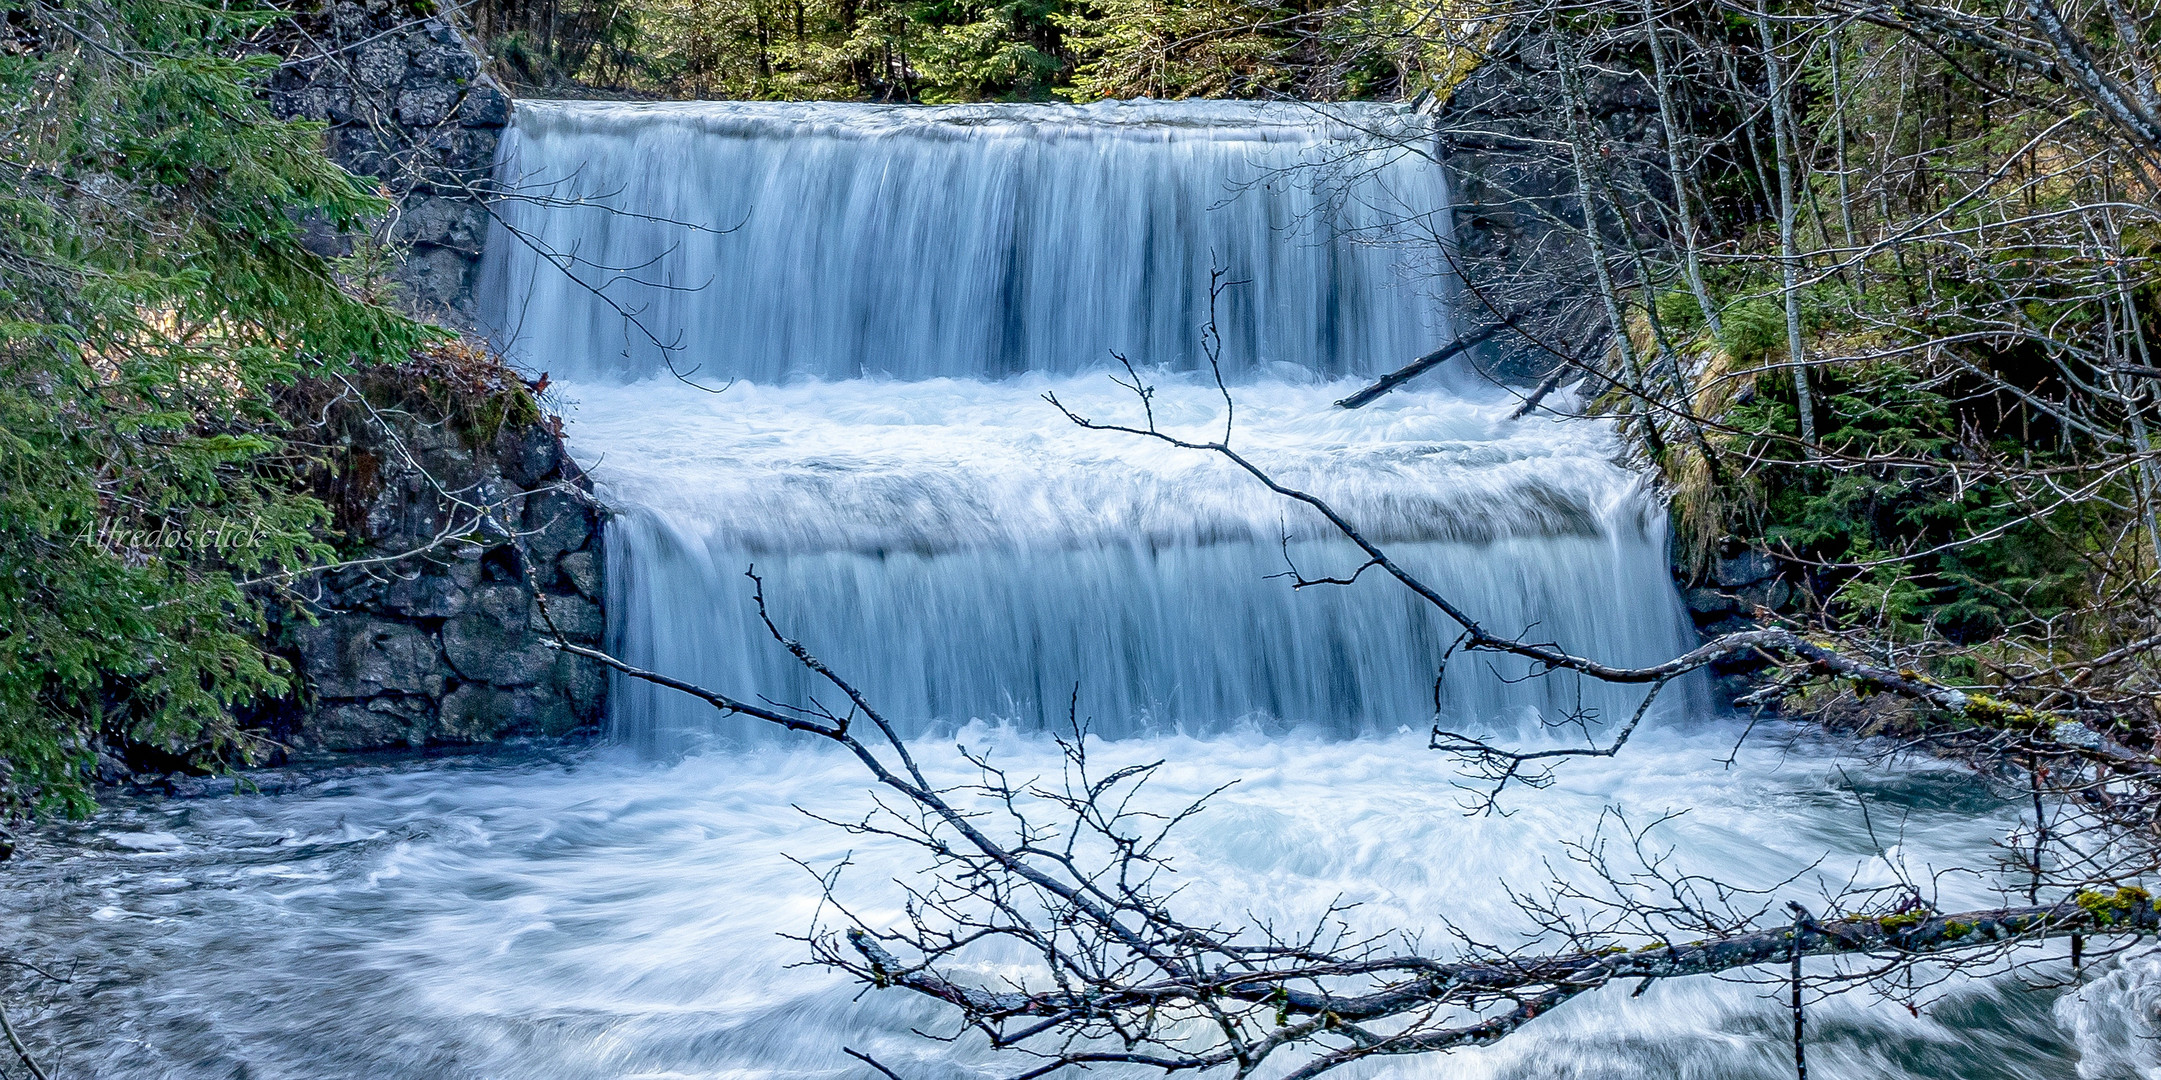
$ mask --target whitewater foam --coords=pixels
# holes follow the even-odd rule
[[[862,1077],[842,1046],[870,1051],[911,1077],[960,1079],[1016,1071],[972,1037],[945,1044],[912,1031],[951,1032],[951,1013],[899,990],[863,992],[830,973],[798,966],[819,893],[810,873],[850,859],[842,893],[873,922],[898,916],[897,881],[920,881],[914,850],[837,831],[801,811],[845,819],[868,808],[867,780],[847,755],[795,741],[689,757],[664,767],[608,754],[537,763],[448,763],[332,780],[299,795],[130,804],[23,851],[0,894],[0,950],[75,975],[76,983],[12,997],[15,1019],[72,1077],[186,1080],[215,1077],[617,1080],[624,1077]],[[1553,788],[1511,796],[1508,816],[1467,817],[1450,768],[1415,736],[1345,739],[1319,731],[1132,739],[1097,747],[1099,763],[1169,762],[1138,806],[1164,810],[1237,779],[1173,844],[1182,911],[1240,922],[1267,916],[1295,926],[1342,899],[1357,930],[1400,929],[1437,952],[1453,947],[1442,918],[1484,940],[1513,944],[1532,928],[1499,885],[1534,890],[1554,871],[1585,884],[1562,845],[1589,837],[1609,807],[1624,806],[1638,824],[1685,809],[1655,834],[1685,870],[1758,886],[1802,876],[1764,901],[1820,902],[1821,891],[1892,872],[1856,804],[1865,795],[1879,833],[1896,826],[1906,861],[1921,869],[1967,864],[2018,812],[1961,771],[1876,768],[1770,724],[1729,763],[1735,731],[1713,723],[1648,731],[1624,759],[1571,762]],[[1638,998],[1629,984],[1579,998],[1496,1046],[1354,1068],[1346,1077],[1780,1078],[1791,1074],[1780,971],[1658,983]],[[2048,1012],[2053,997],[2005,979],[1944,986],[1925,995],[1922,1016],[1859,991],[1811,1007],[1811,1072],[1827,1078],[2001,1080],[2068,1075],[2076,1052]],[[1057,774],[1059,751],[1042,735],[978,726],[917,747],[937,784],[963,785],[975,777],[952,743],[991,754],[1016,777]],[[1945,907],[1999,901],[1981,877],[1944,877]],[[155,833],[155,848],[124,841]]]

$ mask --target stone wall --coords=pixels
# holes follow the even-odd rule
[[[607,681],[598,666],[544,646],[551,629],[580,644],[599,645],[602,629],[602,510],[532,390],[478,346],[461,345],[343,386],[301,388],[288,411],[330,448],[333,466],[315,478],[359,564],[325,575],[312,591],[279,629],[282,646],[304,678],[304,689],[273,718],[272,727],[299,750],[342,751],[482,742],[515,736],[557,736],[600,722]],[[301,20],[304,40],[272,82],[272,104],[283,115],[323,121],[330,157],[357,175],[377,179],[392,200],[393,210],[364,235],[314,234],[310,245],[325,255],[369,254],[394,300],[417,316],[470,334],[477,324],[474,284],[489,221],[486,201],[494,157],[512,105],[457,26],[425,0],[340,0]]]
[[[286,725],[287,742],[308,750],[355,750],[481,742],[516,736],[558,736],[600,722],[606,675],[595,663],[545,646],[556,629],[576,644],[599,645],[602,633],[603,512],[591,497],[591,485],[547,422],[503,424],[493,433],[477,431],[453,409],[430,415],[425,397],[397,389],[346,396],[325,413],[330,436],[338,444],[337,467],[320,479],[346,533],[364,538],[363,563],[326,574],[306,599],[313,620],[290,618],[283,634],[307,687]]]
[[[272,81],[272,104],[281,114],[325,122],[331,156],[354,174],[379,180],[394,202],[393,212],[366,237],[342,236],[323,230],[313,244],[322,253],[344,255],[366,241],[388,254],[385,272],[406,306],[422,316],[465,331],[475,328],[474,286],[480,253],[489,229],[485,197],[498,144],[511,115],[511,99],[482,68],[482,60],[455,24],[422,0],[339,0],[303,22],[308,38]]]

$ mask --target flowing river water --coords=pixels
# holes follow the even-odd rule
[[[1574,715],[1602,738],[1635,692],[1464,660],[1434,680],[1452,631],[1391,580],[1293,591],[1279,573],[1348,574],[1359,560],[1320,520],[1207,455],[1073,424],[1047,397],[1098,421],[1142,418],[1114,351],[1140,367],[1164,428],[1213,438],[1225,420],[1210,353],[1236,406],[1232,439],[1285,482],[1317,492],[1486,623],[1620,663],[1667,658],[1693,636],[1668,576],[1664,512],[1598,422],[1509,419],[1514,399],[1465,372],[1442,372],[1353,413],[1330,402],[1448,338],[1447,189],[1401,109],[1158,103],[967,108],[522,103],[501,175],[521,193],[490,240],[484,287],[499,342],[556,386],[572,445],[608,500],[609,642],[629,660],[744,696],[800,701],[814,688],[757,623],[744,570],[756,565],[778,621],[905,723],[935,776],[969,776],[953,746],[992,752],[1016,776],[1057,772],[1054,733],[1072,711],[1091,720],[1107,759],[1167,762],[1152,795],[1168,808],[1236,779],[1173,843],[1188,910],[1300,923],[1345,900],[1358,927],[1511,942],[1531,928],[1504,891],[1580,875],[1567,845],[1680,810],[1652,833],[1687,870],[1801,899],[1964,867],[1937,879],[1943,908],[1999,901],[1990,843],[2018,821],[2018,805],[1955,769],[1870,764],[1855,745],[1717,715],[1703,685],[1675,686],[1623,755],[1567,763],[1551,788],[1510,793],[1504,815],[1471,815],[1450,764],[1423,747],[1437,708],[1452,727],[1522,743],[1569,737],[1550,722]],[[823,825],[870,805],[854,760],[636,684],[617,684],[606,743],[304,773],[277,793],[120,802],[92,821],[39,837],[0,878],[0,950],[73,976],[63,987],[7,973],[33,1035],[73,1077],[419,1078],[848,1077],[867,1075],[841,1048],[865,1049],[912,1078],[989,1077],[1014,1068],[974,1040],[934,1041],[951,1017],[897,990],[867,992],[801,962],[820,893],[811,871],[848,861],[842,892],[869,919],[893,918],[915,854]],[[2027,968],[1929,990],[1919,1013],[1862,992],[1813,1008],[1811,1068],[1828,1077],[2150,1077],[2156,1073],[2154,961],[2134,956],[2072,992],[2044,985],[2065,967],[2036,950]],[[1792,1071],[1776,972],[1586,994],[1494,1047],[1357,1067],[1351,1075],[1462,1077],[1783,1077]],[[1224,279],[1209,340],[1211,271]]]

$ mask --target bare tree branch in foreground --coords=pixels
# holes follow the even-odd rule
[[[9,1046],[34,1080],[48,1080],[48,1075],[29,1051],[18,1035],[8,1017],[4,1003],[0,1003],[0,1035],[4,1035]]]
[[[1241,923],[1181,912],[1163,844],[1176,827],[1205,808],[1207,796],[1171,810],[1152,809],[1142,792],[1161,761],[1104,770],[1090,758],[1090,735],[1076,715],[1061,746],[1065,768],[1057,781],[1015,780],[982,755],[961,750],[978,774],[975,782],[943,788],[928,778],[895,726],[855,687],[773,623],[755,573],[757,609],[774,639],[845,698],[847,706],[758,704],[637,666],[558,637],[553,647],[703,700],[724,714],[741,714],[838,744],[860,761],[883,795],[862,819],[829,822],[851,833],[908,844],[922,852],[929,872],[903,884],[909,898],[899,925],[878,925],[852,914],[838,891],[839,867],[821,877],[827,906],[845,927],[837,935],[822,923],[806,937],[816,960],[878,988],[904,988],[955,1007],[961,1027],[1027,1059],[1016,1080],[1071,1067],[1120,1063],[1172,1072],[1224,1069],[1231,1075],[1313,1076],[1367,1057],[1440,1051],[1498,1041],[1573,997],[1618,980],[1654,980],[1731,971],[1806,957],[1865,956],[1877,962],[1862,978],[1908,970],[1923,957],[1938,965],[1999,965],[2012,947],[2063,937],[2140,935],[2161,929],[2153,899],[2139,887],[2079,890],[2056,902],[1938,914],[1911,887],[1846,894],[1844,914],[1763,925],[1766,895],[1678,873],[1645,848],[1645,830],[1627,830],[1625,852],[1638,869],[1616,870],[1602,840],[1578,846],[1573,857],[1599,877],[1601,894],[1557,882],[1545,899],[1519,898],[1519,905],[1545,931],[1540,950],[1500,948],[1457,934],[1457,956],[1428,954],[1404,931],[1356,932],[1338,903],[1312,926],[1289,930],[1249,917]],[[893,1071],[851,1049],[887,1076]]]
[[[24,1068],[31,1080],[51,1080],[52,1072],[37,1059],[17,1030],[8,1012],[4,993],[0,993],[0,1039],[4,1039],[8,1049]],[[73,981],[72,977],[52,971],[36,963],[0,955],[0,969],[16,968],[48,983],[65,984]],[[12,1070],[0,1066],[0,1077],[12,1077]]]

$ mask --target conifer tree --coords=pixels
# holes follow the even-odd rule
[[[280,58],[263,47],[287,16],[258,3],[178,0],[0,0],[8,36],[0,46],[0,578],[0,812],[85,810],[97,745],[116,738],[169,747],[175,754],[247,753],[233,707],[288,688],[288,671],[262,645],[264,582],[324,557],[325,508],[293,483],[271,394],[296,379],[404,357],[434,331],[341,289],[333,264],[302,246],[305,221],[347,228],[385,210],[385,202],[323,155],[320,126],[276,119],[263,91]]]

